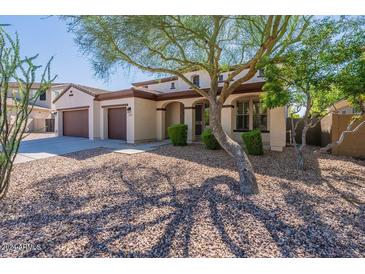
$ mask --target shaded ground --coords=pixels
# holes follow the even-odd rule
[[[100,149],[80,152],[16,165],[8,195],[0,204],[0,257],[171,257],[365,257],[365,220],[364,216],[365,190],[365,163],[350,158],[327,156],[312,157],[305,172],[294,171],[293,151],[289,148],[283,153],[268,152],[263,156],[251,157],[262,193],[253,197],[241,197],[238,192],[237,183],[238,175],[230,158],[222,151],[207,151],[200,145],[192,145],[184,148],[167,146],[151,152],[133,155],[123,155]]]

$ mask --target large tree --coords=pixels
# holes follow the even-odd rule
[[[213,133],[222,147],[235,159],[240,177],[240,188],[242,193],[258,193],[258,188],[252,167],[247,156],[239,144],[230,138],[224,131],[221,124],[221,113],[222,107],[228,96],[238,87],[255,76],[258,63],[265,58],[277,58],[291,44],[297,42],[308,24],[308,18],[299,16],[78,16],[76,17],[66,17],[69,21],[69,30],[76,34],[76,41],[83,51],[91,56],[96,73],[102,77],[107,76],[117,66],[133,66],[145,71],[153,73],[173,75],[179,77],[200,95],[208,99],[210,106],[210,122]],[[206,71],[210,77],[210,87],[208,91],[203,91],[184,75],[184,71],[199,70]],[[218,88],[219,74],[230,71],[221,90]]]
[[[365,42],[365,26],[363,23],[362,26],[357,25],[356,29],[357,31],[351,33],[351,37],[350,41],[346,41],[341,47],[346,49],[346,54],[342,54],[341,59],[345,61],[346,65],[338,72],[336,79],[336,86],[341,90],[344,99],[346,99],[354,108],[356,112],[350,120],[345,130],[340,134],[339,139],[320,149],[321,152],[327,152],[339,145],[344,141],[347,135],[355,133],[365,126],[365,121],[364,117],[365,111],[365,58],[363,58],[363,54]],[[335,107],[333,111],[336,111]]]
[[[32,86],[37,76],[37,72],[42,67],[34,64],[37,56],[22,58],[20,54],[20,47],[18,37],[14,39],[0,26],[0,199],[4,197],[8,191],[11,172],[15,158],[18,152],[20,142],[24,135],[29,115],[33,108],[34,103],[40,95],[48,90],[53,80],[50,75],[50,65],[51,59],[46,65],[42,74],[39,87],[33,92]],[[14,90],[9,84],[13,82],[17,83],[18,88]]]
[[[365,34],[357,29],[361,24],[361,20],[346,17],[342,18],[326,18],[315,21],[305,32],[300,43],[289,47],[282,56],[279,64],[270,60],[263,64],[267,81],[263,89],[268,92],[264,95],[264,103],[270,107],[285,105],[289,105],[294,113],[304,109],[303,122],[300,147],[296,143],[296,129],[298,125],[292,124],[292,138],[297,154],[297,161],[299,169],[304,169],[305,163],[303,151],[306,146],[306,138],[308,130],[318,124],[322,118],[329,114],[330,107],[337,101],[346,97],[357,98],[358,89],[353,89],[353,85],[357,84],[350,85],[350,79],[344,82],[345,76],[349,74],[343,72],[350,66],[349,61],[355,55],[359,60],[360,37]],[[363,81],[360,77],[357,81]]]

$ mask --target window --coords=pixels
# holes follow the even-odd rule
[[[241,101],[237,102],[236,124],[236,129],[239,130],[248,130],[249,128],[249,100],[243,100],[245,101]]]
[[[263,131],[266,131],[267,129],[267,110],[263,108],[261,104],[260,103],[259,99],[254,99],[253,102],[253,128],[255,129],[259,129]]]
[[[171,89],[175,89],[175,82],[171,82],[170,90]]]
[[[200,87],[200,82],[199,75],[195,75],[193,76],[192,77],[192,82],[195,86]]]
[[[46,99],[46,92],[45,92],[41,94],[40,93],[39,100],[41,101],[45,101]]]
[[[219,82],[223,82],[224,79],[223,74],[220,74],[218,80]]]
[[[263,76],[264,78],[264,74],[263,70],[259,69],[261,70],[258,70],[258,77],[262,78]]]

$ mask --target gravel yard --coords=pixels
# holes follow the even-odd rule
[[[191,145],[183,148],[166,146],[151,152],[132,155],[124,155],[101,149],[90,150],[16,165],[7,197],[0,204],[0,257],[365,257],[365,162],[349,158],[326,155],[313,156],[305,172],[295,171],[292,148],[287,148],[284,153],[266,152],[264,156],[251,157],[257,176],[261,192],[258,196],[241,197],[238,192],[237,183],[238,175],[231,160],[224,151],[207,151],[200,145]]]

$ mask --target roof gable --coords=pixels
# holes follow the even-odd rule
[[[54,103],[60,99],[70,88],[74,88],[91,96],[94,97],[99,94],[108,93],[110,92],[105,90],[80,85],[72,84],[72,83],[68,85],[61,91],[61,93],[53,100],[53,104]]]

